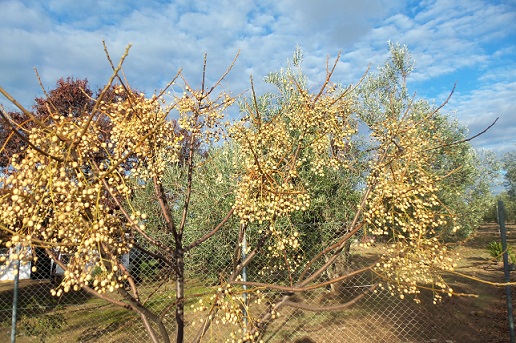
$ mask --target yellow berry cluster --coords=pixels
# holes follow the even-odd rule
[[[244,289],[227,284],[220,286],[208,300],[203,299],[199,299],[198,303],[191,305],[193,312],[202,312],[212,310],[206,319],[201,319],[200,322],[209,321],[216,325],[222,324],[229,328],[234,328],[230,333],[230,337],[225,342],[256,342],[260,335],[259,330],[253,330],[260,321],[254,317],[251,304],[260,305],[266,300],[266,294],[258,289]],[[274,311],[273,316],[279,316],[279,313]]]
[[[109,142],[103,144],[103,149],[108,149],[112,155],[110,162],[122,161],[132,164],[131,173],[133,177],[144,179],[155,177],[161,178],[168,164],[177,161],[182,137],[176,133],[173,121],[167,120],[167,116],[172,109],[172,105],[164,106],[164,100],[155,96],[147,99],[144,94],[135,95],[131,92],[126,92],[122,86],[117,86],[114,92],[119,95],[116,102],[102,103],[101,110],[110,120],[113,126]]]
[[[242,105],[245,115],[243,120],[234,124],[229,131],[230,135],[239,146],[244,157],[244,174],[238,181],[234,210],[243,222],[270,221],[298,210],[306,210],[310,205],[310,196],[305,187],[305,181],[300,176],[300,170],[306,166],[317,174],[323,174],[327,168],[335,169],[348,166],[348,153],[351,142],[351,136],[357,132],[355,122],[351,117],[352,102],[348,99],[346,91],[335,92],[333,88],[325,85],[319,94],[313,94],[293,82],[288,75],[283,75],[283,81],[292,85],[291,90],[285,93],[277,108],[270,106],[265,111],[255,104]]]
[[[445,211],[439,199],[439,184],[443,177],[433,172],[434,156],[430,152],[432,147],[439,143],[429,132],[420,130],[417,122],[410,119],[399,121],[390,118],[381,124],[382,129],[375,132],[379,144],[378,148],[379,154],[375,162],[371,164],[371,173],[368,179],[368,186],[371,190],[363,214],[364,220],[368,229],[373,235],[385,237],[391,242],[374,270],[387,280],[386,288],[392,293],[399,293],[402,298],[407,294],[419,294],[419,286],[430,287],[435,290],[434,294],[435,300],[439,299],[441,293],[451,293],[452,291],[441,276],[443,271],[454,270],[454,259],[438,236],[438,230],[453,219],[453,214]]]
[[[127,219],[113,205],[113,197],[123,202],[131,197],[131,189],[127,183],[131,173],[124,169],[130,156],[138,156],[138,164],[145,164],[152,175],[161,174],[165,161],[174,160],[165,156],[177,155],[178,147],[176,137],[167,131],[168,127],[164,122],[165,113],[156,108],[157,101],[136,97],[130,101],[119,101],[114,104],[100,104],[100,113],[86,113],[82,116],[76,117],[53,115],[48,122],[31,130],[28,135],[28,145],[21,153],[12,156],[9,169],[0,178],[2,189],[0,200],[0,221],[3,231],[12,234],[3,244],[8,247],[16,247],[21,252],[10,255],[11,259],[32,260],[36,262],[34,247],[47,248],[57,259],[66,255],[65,275],[62,284],[52,293],[56,295],[88,285],[99,292],[113,291],[120,286],[126,277],[118,268],[120,256],[128,252],[132,247],[131,227],[143,230],[145,215],[137,212]],[[107,114],[114,126],[107,140],[99,134],[102,130],[98,123]],[[165,133],[173,138],[164,138]],[[155,143],[167,148],[156,147]]]
[[[189,86],[185,86],[185,90],[181,96],[176,96],[175,99],[179,113],[178,123],[181,128],[195,137],[200,143],[211,144],[226,136],[225,128],[228,124],[223,122],[226,109],[234,103],[234,98],[229,94],[225,92],[219,93],[215,99],[211,99],[209,93],[198,90],[192,90]]]
[[[299,232],[295,229],[289,230],[280,226],[279,228],[276,222],[269,226],[270,236],[269,244],[267,247],[267,252],[265,255],[268,263],[264,263],[258,274],[261,275],[271,275],[271,273],[278,271],[287,271],[292,274],[299,267],[303,257],[300,244]]]

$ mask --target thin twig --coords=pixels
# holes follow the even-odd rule
[[[327,68],[325,81],[321,88],[319,92],[314,99],[314,103],[317,102],[318,99],[323,93],[330,81],[331,77],[333,74],[337,65],[339,60],[340,60],[341,52],[339,52],[337,58],[336,58],[332,67],[331,70],[327,70],[329,69]],[[329,58],[329,56],[327,59],[328,62]]]
[[[228,67],[224,73],[219,79],[210,89],[206,94],[207,95],[211,94],[211,93],[222,81],[227,76],[234,66],[240,53],[240,49],[235,56],[232,62],[229,67]]]
[[[30,141],[27,137],[17,130],[17,128],[13,125],[12,120],[1,108],[0,110],[0,115],[4,120],[10,127],[15,134],[32,148],[41,154],[54,160],[58,162],[64,162],[64,159],[51,155],[35,145]]]
[[[205,241],[217,233],[223,226],[231,217],[234,211],[233,207],[227,214],[225,218],[211,231],[204,236],[200,238],[183,249],[185,253],[204,242]]]
[[[45,127],[44,123],[42,122],[29,111],[26,109],[15,99],[1,87],[0,88],[0,93],[1,93],[12,103],[19,109],[28,117],[35,123],[40,127],[43,128]]]
[[[495,125],[499,118],[498,116],[489,126],[482,131],[468,138],[450,143],[426,149],[425,151],[428,151],[438,149],[455,145],[467,142],[472,140],[478,137],[486,132],[492,127]]]

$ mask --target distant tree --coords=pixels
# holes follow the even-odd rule
[[[496,199],[503,201],[505,210],[505,217],[508,222],[516,222],[516,151],[512,151],[505,153],[501,160],[501,169],[505,172],[503,185],[504,185],[506,191],[499,195]],[[494,217],[497,218],[496,214],[498,202],[496,202],[492,211],[494,213]]]
[[[505,172],[504,176],[505,180],[504,185],[506,189],[509,196],[515,200],[516,200],[516,151],[507,152],[503,157],[502,161]]]
[[[93,92],[90,88],[87,79],[75,79],[70,76],[65,79],[61,78],[56,82],[55,88],[49,91],[45,98],[35,98],[34,112],[37,117],[43,120],[52,115],[57,115],[73,117],[79,117],[91,112],[95,103],[94,99],[92,98]]]
[[[488,211],[485,215],[484,220],[487,222],[498,222],[499,218],[498,207],[498,202],[501,201],[504,203],[505,214],[505,218],[508,223],[516,223],[516,203],[515,199],[510,197],[506,191],[497,195],[490,206]]]
[[[8,166],[13,153],[19,151],[27,145],[21,137],[16,134],[16,131],[22,131],[24,128],[27,129],[28,125],[27,119],[19,112],[14,111],[5,112],[8,116],[0,116],[0,141],[3,144],[0,148],[0,170],[2,170]],[[11,120],[7,119],[11,117]]]
[[[62,78],[57,81],[54,89],[50,90],[45,98],[35,98],[35,104],[32,112],[15,111],[7,112],[7,117],[3,116],[0,119],[0,133],[2,141],[7,143],[3,147],[0,162],[0,167],[5,168],[8,164],[8,157],[15,153],[23,153],[23,149],[27,147],[27,141],[21,138],[29,135],[31,129],[37,126],[34,121],[35,119],[43,122],[47,122],[55,120],[50,114],[54,116],[69,116],[78,117],[90,112],[93,107],[95,102],[92,96],[93,92],[90,90],[87,79],[74,79],[70,77],[64,79]],[[20,132],[17,135],[15,131]]]

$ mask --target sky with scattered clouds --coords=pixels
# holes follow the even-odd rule
[[[34,97],[42,95],[33,68],[38,71],[46,88],[52,88],[60,77],[87,78],[93,90],[103,85],[112,73],[103,51],[102,40],[106,42],[113,60],[120,58],[128,44],[133,44],[124,67],[131,87],[149,93],[161,88],[182,68],[187,80],[201,80],[204,52],[208,54],[208,76],[215,80],[230,64],[239,50],[240,55],[226,83],[232,92],[238,94],[249,90],[249,76],[253,75],[255,82],[269,73],[284,66],[298,44],[304,52],[304,68],[314,86],[324,78],[327,57],[334,57],[343,52],[334,78],[344,84],[356,83],[370,65],[373,72],[389,56],[388,41],[407,45],[416,63],[409,85],[411,91],[437,104],[445,100],[456,81],[458,87],[444,110],[469,127],[471,135],[481,131],[499,117],[498,123],[489,131],[472,142],[475,147],[493,150],[499,154],[516,148],[516,0],[425,0],[421,1],[369,0],[240,0],[236,1],[160,0],[91,1],[59,0],[38,1],[26,0],[0,0],[0,85],[27,107],[32,106]],[[0,103],[7,105],[7,100],[0,99]]]

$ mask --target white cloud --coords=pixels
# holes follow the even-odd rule
[[[490,84],[466,94],[452,97],[449,104],[446,109],[450,111],[455,111],[460,117],[462,123],[468,126],[472,135],[481,132],[497,118],[499,118],[497,124],[486,133],[471,142],[474,146],[491,149],[500,154],[514,147],[516,136],[516,116],[514,113],[514,100],[510,100],[516,98],[516,82],[510,83],[500,83]]]
[[[500,136],[516,135],[513,124],[516,118],[508,109],[515,107],[514,84],[516,66],[515,55],[516,9],[512,0],[467,0],[458,2],[443,0],[411,1],[407,4],[385,0],[346,1],[274,0],[254,0],[205,2],[188,0],[168,1],[94,1],[52,0],[44,2],[2,1],[0,16],[0,84],[28,106],[39,91],[32,67],[37,67],[46,86],[52,87],[59,77],[87,77],[93,87],[101,85],[110,76],[110,68],[103,54],[101,42],[105,38],[115,63],[129,42],[133,45],[125,67],[130,83],[140,90],[150,92],[161,87],[182,67],[185,74],[194,84],[200,82],[204,52],[208,52],[208,78],[213,81],[226,69],[239,49],[241,53],[234,70],[227,79],[232,91],[239,93],[249,88],[249,74],[253,74],[257,87],[262,87],[260,80],[264,75],[283,66],[299,43],[305,54],[305,68],[312,82],[322,82],[328,54],[333,59],[342,49],[342,56],[335,77],[344,83],[356,83],[370,64],[372,71],[388,57],[387,40],[407,44],[417,62],[412,80],[415,90],[441,100],[443,96],[432,92],[451,88],[454,78],[461,85],[464,78],[471,84],[478,84],[474,92],[463,89],[454,96],[453,103],[460,119],[471,125],[474,132],[497,113],[507,118]],[[475,70],[475,79],[467,72]],[[493,137],[501,147],[503,141]],[[438,84],[445,78],[447,84]]]

